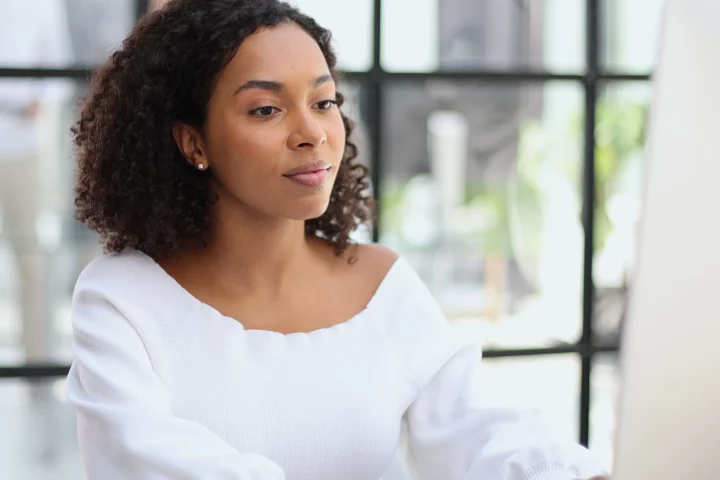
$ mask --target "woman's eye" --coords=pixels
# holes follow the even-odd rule
[[[327,110],[331,109],[334,105],[338,105],[336,100],[326,100],[318,103],[317,105],[320,110]]]
[[[267,117],[273,115],[277,109],[276,107],[269,106],[265,106],[256,109],[250,112],[252,114],[262,117]]]

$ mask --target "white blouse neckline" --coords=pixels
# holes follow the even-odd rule
[[[386,291],[392,283],[392,278],[396,275],[403,261],[402,257],[398,257],[387,271],[370,299],[362,310],[344,320],[327,327],[323,327],[308,331],[285,333],[267,329],[247,329],[239,319],[223,314],[212,306],[200,300],[186,289],[151,257],[143,252],[136,252],[147,260],[158,274],[159,281],[166,282],[181,295],[187,298],[198,308],[204,309],[212,314],[230,322],[232,326],[238,328],[245,333],[264,336],[282,337],[286,339],[297,338],[306,338],[338,332],[357,323],[384,298]]]

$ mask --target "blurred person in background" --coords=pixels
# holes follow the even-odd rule
[[[47,359],[50,348],[51,314],[48,310],[48,300],[45,286],[47,271],[47,259],[42,243],[42,218],[52,202],[53,178],[48,178],[48,164],[57,163],[59,137],[55,138],[61,106],[69,97],[71,89],[67,81],[53,79],[10,78],[0,80],[0,216],[1,220],[0,239],[9,242],[15,258],[15,269],[18,273],[18,302],[21,319],[25,362],[41,362]],[[23,68],[49,68],[70,66],[73,58],[64,3],[56,0],[3,0],[0,6],[0,66]]]
[[[9,303],[0,302],[0,330],[19,331],[22,340],[3,338],[5,345],[11,347],[2,353],[17,362],[40,363],[48,361],[56,346],[51,343],[53,337],[52,278],[48,240],[48,221],[56,211],[56,193],[60,187],[55,175],[65,156],[60,153],[62,109],[72,91],[68,81],[59,79],[3,78],[0,82],[0,242],[10,250],[10,264],[3,262],[0,268],[0,276],[13,287]],[[73,57],[64,2],[56,0],[1,0],[0,5],[0,67],[31,68],[67,67],[73,62]],[[58,444],[58,418],[52,394],[52,383],[41,380],[29,381],[28,415],[4,423],[18,449],[38,464],[51,465],[63,449]]]
[[[473,385],[479,354],[475,341],[457,336],[409,263],[383,246],[352,243],[350,233],[373,218],[368,169],[358,162],[352,123],[342,112],[344,97],[337,91],[338,75],[329,32],[288,4],[274,0],[175,0],[141,20],[122,47],[97,74],[74,132],[78,153],[77,216],[101,235],[108,253],[86,267],[76,285],[73,308],[74,360],[67,382],[67,398],[77,408],[80,448],[89,480],[151,479],[320,480],[376,480],[384,476],[397,451],[404,423],[407,427],[412,470],[425,480],[548,480],[600,478],[604,470],[583,447],[557,439],[539,418],[514,411],[481,408],[482,390]]]

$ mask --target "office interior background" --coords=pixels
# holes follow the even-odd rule
[[[481,374],[486,403],[539,408],[567,438],[580,441],[611,467],[618,380],[618,353],[641,204],[644,133],[662,0],[291,0],[333,32],[351,115],[357,122],[361,156],[373,171],[373,192],[379,203],[378,228],[357,233],[358,241],[378,241],[398,251],[415,266],[454,325],[482,343],[485,353]],[[101,252],[96,236],[74,219],[73,190],[74,163],[69,131],[92,70],[104,61],[142,15],[164,2],[145,0],[0,0],[0,478],[42,480],[83,479],[75,431],[75,414],[64,399],[64,378],[71,361],[70,303],[75,280],[84,266]]]

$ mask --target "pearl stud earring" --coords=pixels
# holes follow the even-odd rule
[[[200,163],[197,168],[200,170],[204,170],[205,167],[204,164]]]

